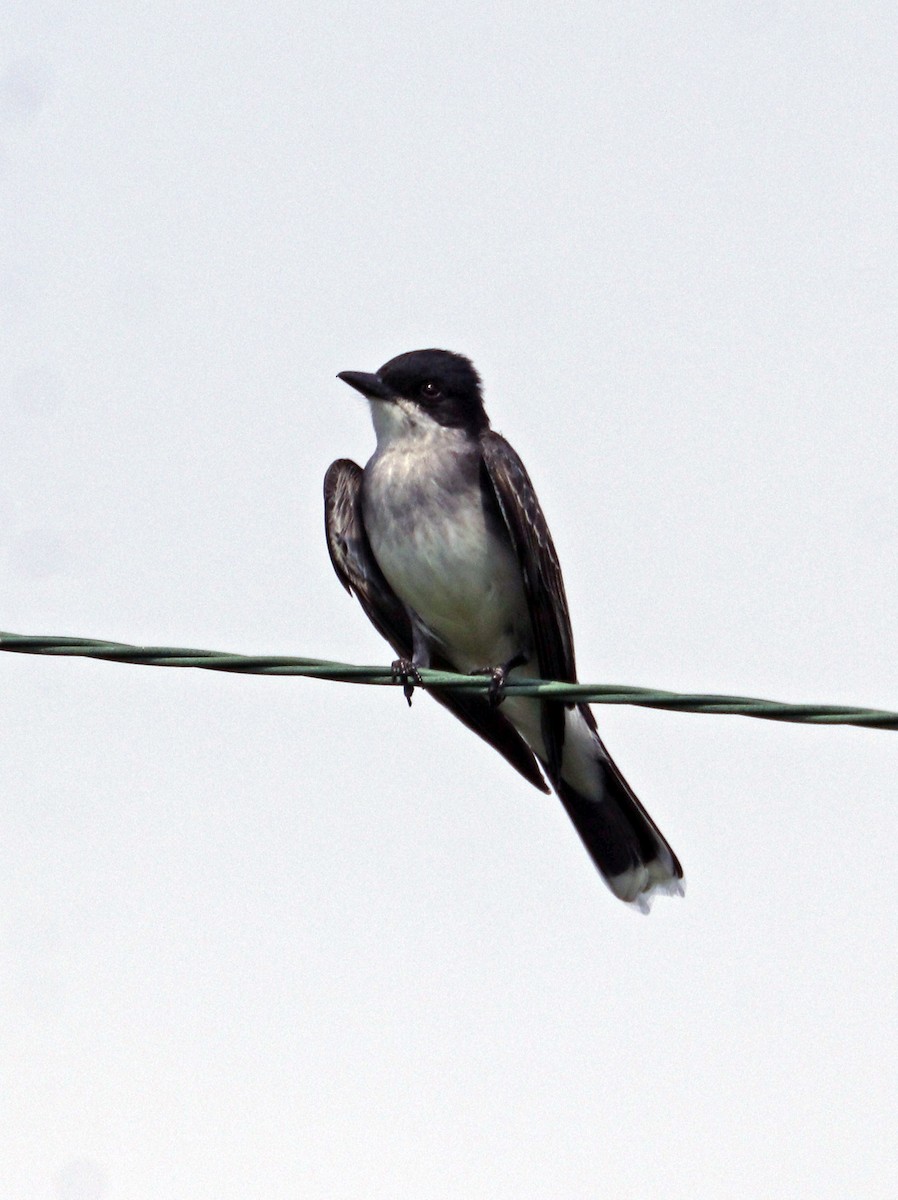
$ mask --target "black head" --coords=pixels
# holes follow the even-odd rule
[[[418,406],[441,425],[479,432],[490,425],[483,407],[480,379],[471,362],[464,356],[440,349],[425,349],[402,354],[384,364],[375,375],[343,371],[339,377],[373,400],[389,401],[393,397],[401,397]]]

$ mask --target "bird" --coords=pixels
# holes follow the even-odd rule
[[[327,470],[323,484],[327,548],[337,576],[395,652],[393,671],[403,681],[409,704],[420,667],[489,675],[489,687],[480,695],[435,687],[429,693],[499,753],[534,787],[556,793],[603,880],[618,899],[645,913],[657,894],[683,894],[683,870],[678,859],[608,753],[588,704],[541,700],[504,692],[510,678],[521,677],[577,682],[573,638],[560,564],[546,520],[525,466],[508,441],[492,429],[484,406],[481,379],[468,357],[440,348],[401,353],[374,372],[342,371],[336,376],[368,400],[377,444],[364,469],[350,459],[337,459]]]

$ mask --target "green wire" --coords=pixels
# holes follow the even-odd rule
[[[395,685],[400,684],[389,666],[360,666],[311,658],[284,656],[250,656],[176,647],[149,647],[83,638],[28,635],[0,632],[0,651],[55,656],[80,656],[115,662],[172,667],[195,668],[235,673],[298,676],[364,684]],[[763,719],[822,725],[849,725],[881,729],[898,729],[898,712],[837,705],[790,704],[749,697],[703,694],[687,694],[628,686],[604,684],[576,684],[517,679],[506,684],[506,696],[536,696],[559,701],[633,705],[673,711],[741,715]],[[491,681],[484,676],[468,676],[420,668],[421,688],[453,688],[485,694]]]

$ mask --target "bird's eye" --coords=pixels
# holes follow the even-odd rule
[[[421,385],[420,391],[422,395],[427,398],[432,399],[440,396],[441,392],[439,385],[432,381],[428,381]]]

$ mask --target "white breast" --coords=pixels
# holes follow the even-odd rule
[[[416,614],[460,671],[505,663],[530,645],[529,618],[519,569],[511,545],[498,534],[482,504],[475,454],[460,433],[431,423],[387,440],[367,465],[364,482],[365,522],[374,555],[394,591]]]

